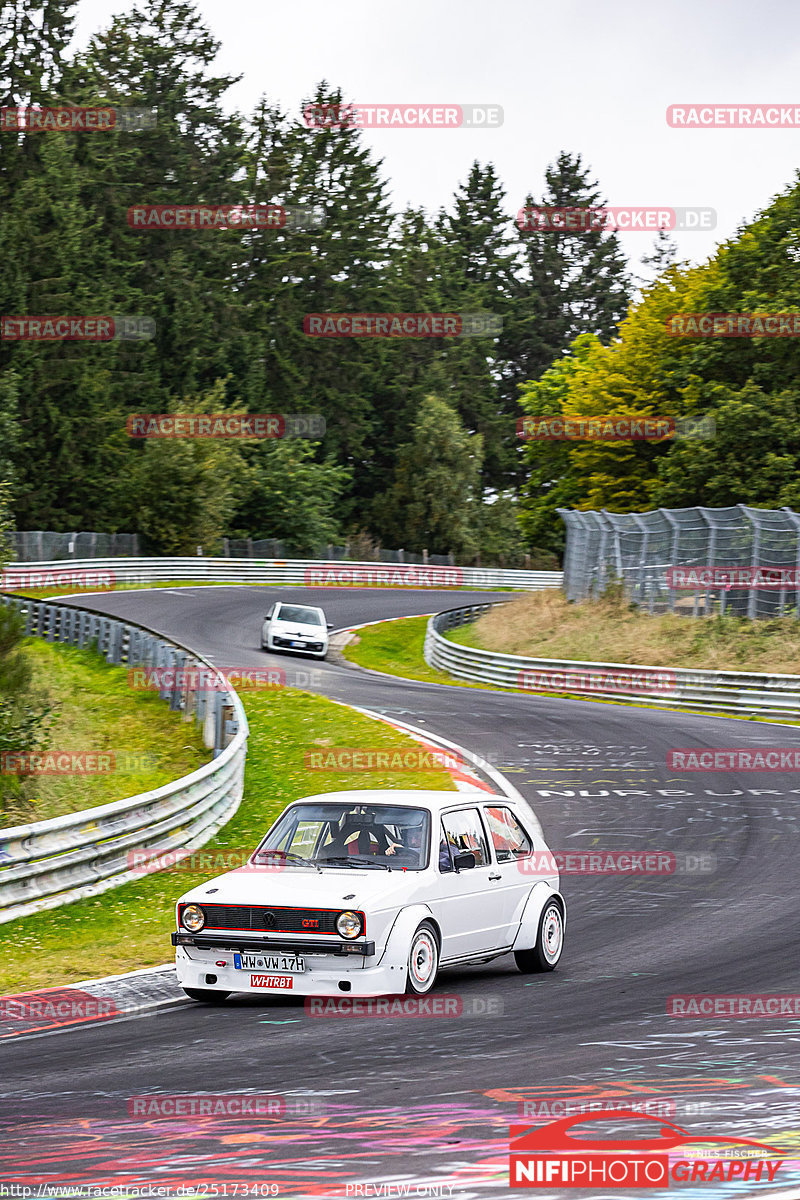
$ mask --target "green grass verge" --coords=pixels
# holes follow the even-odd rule
[[[448,674],[430,667],[425,661],[423,654],[424,640],[429,617],[423,616],[387,621],[365,627],[357,631],[353,640],[343,648],[344,657],[362,667],[424,682],[455,684],[468,687],[481,686],[455,679]]]
[[[304,751],[329,746],[398,749],[414,744],[405,735],[350,709],[314,695],[288,689],[241,695],[250,726],[244,800],[235,816],[202,851],[252,850],[286,804],[305,795],[340,790],[384,787],[454,789],[450,775],[443,769],[408,772],[334,772],[306,769]],[[172,869],[148,875],[99,896],[0,925],[0,992],[7,993],[113,974],[171,961],[173,953],[169,936],[174,927],[174,903],[182,893],[220,871]]]
[[[94,651],[30,638],[23,645],[23,654],[33,668],[32,688],[53,706],[55,719],[49,734],[49,750],[87,754],[96,752],[112,756],[107,765],[114,768],[98,774],[37,775],[34,799],[0,814],[0,821],[5,826],[43,820],[116,801],[164,785],[199,768],[211,758],[195,722],[185,722],[162,701],[156,692],[134,690],[128,685],[126,669],[110,665]]]

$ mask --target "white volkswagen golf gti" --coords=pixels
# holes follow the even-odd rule
[[[191,999],[215,1002],[234,992],[257,994],[283,992],[306,996],[425,994],[433,988],[440,968],[486,962],[512,951],[522,973],[553,971],[562,953],[566,915],[556,866],[528,805],[484,792],[363,790],[316,795],[295,802],[284,811],[245,865],[194,888],[177,901],[175,945],[178,982]]]
[[[271,651],[278,650],[305,653],[324,659],[328,650],[328,629],[333,627],[327,623],[323,608],[294,603],[275,602],[267,612],[262,626],[261,639],[261,649]]]

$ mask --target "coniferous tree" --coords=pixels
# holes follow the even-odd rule
[[[543,229],[519,233],[525,264],[524,274],[517,278],[511,316],[504,334],[503,354],[507,367],[503,382],[503,393],[517,398],[519,384],[538,379],[581,333],[593,333],[606,343],[613,337],[628,305],[630,290],[624,257],[616,234],[592,228],[560,231]],[[548,208],[603,208],[602,194],[579,156],[562,153],[546,173],[546,191],[537,206]],[[530,195],[526,197],[525,209],[537,204]]]

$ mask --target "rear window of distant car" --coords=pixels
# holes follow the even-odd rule
[[[314,625],[322,625],[321,615],[317,609],[281,604],[279,609],[276,615],[279,620]]]

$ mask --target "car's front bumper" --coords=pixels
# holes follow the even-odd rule
[[[308,947],[295,949],[304,956],[306,969],[303,973],[291,974],[238,969],[233,966],[233,951],[178,945],[176,949],[176,971],[179,984],[182,988],[245,993],[261,997],[282,995],[323,996],[379,996],[404,993],[407,974],[404,964],[387,962],[383,965],[374,962],[374,957],[354,954],[310,953]],[[290,981],[290,986],[275,987],[253,986],[252,978],[279,976]],[[288,947],[279,949],[277,944],[274,948],[277,953],[291,952]],[[263,954],[265,948],[263,942],[256,948]]]
[[[289,639],[276,638],[272,635],[268,640],[267,649],[276,652],[294,654],[301,654],[313,657],[324,658],[328,651],[328,642],[311,643],[302,646],[292,646]]]

